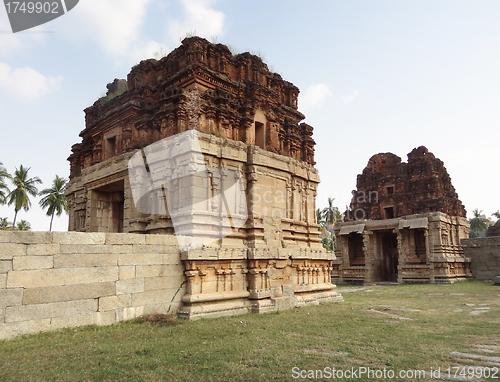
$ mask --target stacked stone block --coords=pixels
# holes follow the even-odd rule
[[[21,334],[84,325],[107,325],[150,313],[177,313],[181,304],[181,298],[185,293],[184,268],[179,256],[179,249],[175,237],[162,235],[136,235],[109,233],[23,232],[0,232],[0,339],[7,339]]]
[[[471,258],[471,271],[473,276],[478,279],[493,280],[500,275],[500,237],[486,237],[488,238],[465,239],[461,240],[461,243],[464,247],[464,251],[466,256]]]

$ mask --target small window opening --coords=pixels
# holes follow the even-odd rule
[[[385,214],[386,219],[390,219],[394,218],[394,211],[393,207],[386,207],[384,208]]]
[[[389,186],[388,188],[387,186],[387,194],[393,194],[394,192],[394,188],[393,186]]]
[[[106,158],[110,158],[114,156],[115,156],[116,150],[116,136],[112,136],[114,137],[107,138],[106,141]]]
[[[265,149],[265,133],[264,124],[259,122],[255,122],[255,145],[263,149]]]

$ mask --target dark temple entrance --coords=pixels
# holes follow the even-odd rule
[[[89,192],[90,206],[90,223],[89,232],[113,232],[118,233],[123,232],[124,226],[124,181],[123,180],[94,189]]]
[[[398,278],[398,258],[397,235],[391,232],[380,232],[379,235],[380,242],[379,244],[381,259],[380,275],[381,281],[397,282]]]

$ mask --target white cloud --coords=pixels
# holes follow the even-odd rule
[[[39,43],[45,39],[43,33],[33,33],[36,32],[43,32],[44,30],[41,26],[31,29],[29,33],[13,33],[7,16],[7,13],[0,10],[0,56],[4,57],[9,56],[26,48],[28,43],[35,42]]]
[[[185,20],[181,22],[179,21],[172,21],[168,28],[168,33],[170,40],[174,43],[178,44],[179,38],[183,37],[188,33],[194,32],[199,36],[210,38],[213,36],[221,37],[222,33],[225,16],[223,12],[214,10],[210,8],[213,2],[212,0],[181,0],[183,6],[186,14]]]
[[[314,108],[320,108],[324,103],[328,97],[333,96],[327,84],[316,84],[308,87],[304,94],[299,96],[299,110],[303,111],[307,109]]]
[[[342,96],[341,98],[342,102],[346,105],[353,101],[359,94],[357,90],[353,91],[350,95]]]
[[[171,50],[165,45],[161,43],[155,41],[151,41],[145,44],[135,44],[138,46],[132,50],[129,56],[131,60],[135,63],[137,63],[143,60],[151,58],[160,59],[168,54]]]
[[[65,79],[61,76],[53,77],[47,77],[43,75],[31,68],[27,67],[17,69],[13,69],[8,65],[0,62],[0,88],[7,92],[11,96],[27,102],[31,102],[44,95],[52,93],[54,90],[58,89],[61,83]]]
[[[2,55],[7,55],[15,51],[20,49],[21,45],[21,40],[19,35],[12,33],[10,25],[6,16],[4,18],[0,11],[0,31],[2,32],[0,35],[0,51]]]
[[[75,26],[75,24],[67,26],[78,30],[78,35],[91,35],[104,50],[114,55],[123,55],[127,53],[131,44],[138,39],[139,34],[150,0],[85,0],[79,2],[77,7],[69,14],[73,13],[75,18],[79,19],[81,25]]]

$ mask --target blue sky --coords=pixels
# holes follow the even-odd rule
[[[82,0],[69,14],[29,31],[12,34],[5,10],[0,7],[0,159],[11,173],[21,164],[31,168],[30,174],[42,178],[42,188],[49,187],[55,175],[68,177],[69,171],[68,157],[72,145],[80,141],[78,134],[84,127],[84,110],[106,91],[106,84],[117,78],[125,78],[133,65],[157,52],[170,52],[189,32],[229,45],[235,50],[259,53],[270,68],[300,88],[299,107],[315,130],[317,168],[322,179],[317,198],[318,207],[326,206],[327,197],[334,197],[341,210],[348,204],[357,174],[361,173],[371,156],[380,152],[392,152],[404,159],[413,148],[424,145],[444,162],[460,198],[469,213],[477,207],[488,216],[500,209],[499,191],[500,90],[500,1],[297,1],[171,0]],[[28,220],[35,230],[48,230],[49,221],[34,198],[30,212],[20,211],[18,219]],[[67,230],[67,216],[54,221],[54,230]],[[0,217],[13,218],[13,208],[4,206],[0,210]]]

